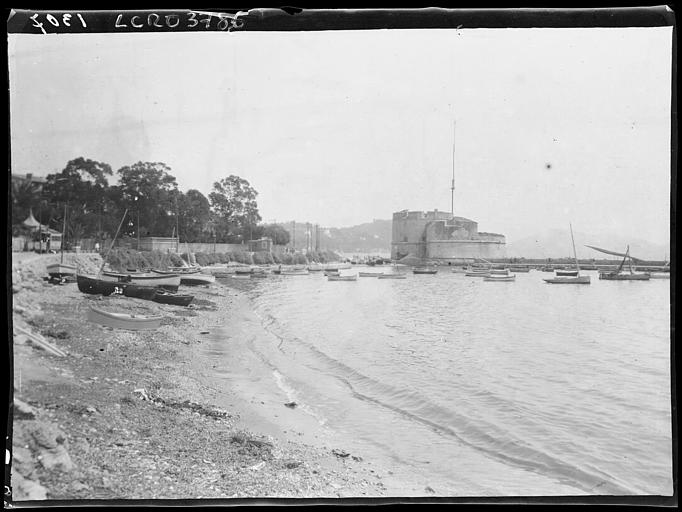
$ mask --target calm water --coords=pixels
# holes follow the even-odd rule
[[[357,282],[330,282],[318,272],[307,276],[275,276],[236,284],[250,295],[261,324],[276,336],[243,344],[239,349],[251,351],[271,373],[275,383],[323,426],[368,453],[446,483],[451,494],[667,494],[672,492],[669,279],[640,282],[599,281],[594,271],[591,285],[549,285],[541,280],[551,274],[534,271],[517,274],[516,282],[489,282],[442,270],[436,275],[409,275],[404,281],[360,277]]]

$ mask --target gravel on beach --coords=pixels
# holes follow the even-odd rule
[[[192,353],[202,341],[202,332],[219,323],[234,306],[239,291],[220,284],[182,289],[196,296],[192,306],[185,308],[118,296],[103,297],[80,293],[75,283],[57,285],[44,282],[45,266],[56,258],[47,256],[14,260],[12,271],[14,342],[14,385],[12,477],[13,500],[166,499],[301,497],[317,498],[387,496],[386,486],[377,472],[359,456],[338,456],[339,452],[266,436],[245,429],[238,421],[240,411],[219,409],[210,402],[211,393],[192,371]],[[152,331],[127,331],[111,329],[86,321],[86,312],[91,303],[113,311],[167,316],[159,329]],[[77,262],[82,272],[96,272],[101,262],[98,254],[70,255],[69,262]],[[60,356],[46,350],[24,332],[34,333],[67,355]]]

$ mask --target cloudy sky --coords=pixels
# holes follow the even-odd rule
[[[114,170],[137,161],[163,161],[171,167],[181,189],[195,188],[207,195],[214,181],[233,173],[246,179],[257,189],[259,209],[265,221],[306,221],[339,227],[390,217],[392,212],[402,210],[450,209],[453,127],[456,119],[455,214],[477,220],[481,231],[504,233],[510,241],[571,223],[578,231],[619,235],[664,243],[669,237],[671,28],[404,30],[147,34],[9,35],[12,163],[14,172],[42,175],[61,170],[68,160],[81,156],[109,163]]]

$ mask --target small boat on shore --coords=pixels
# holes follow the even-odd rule
[[[76,275],[76,266],[62,263],[54,263],[46,267],[48,275],[52,278],[60,279],[65,277],[72,276]]]
[[[176,291],[181,283],[181,276],[177,274],[167,274],[145,273],[138,272],[124,273],[109,271],[103,271],[101,279],[108,281],[137,284],[147,286],[162,287],[171,291]]]
[[[529,267],[521,266],[510,266],[509,269],[511,272],[518,273],[526,273],[530,271],[530,269]]]
[[[324,276],[336,276],[340,275],[340,272],[337,270],[324,270]]]
[[[63,278],[68,277],[75,276],[77,273],[76,265],[64,264],[64,244],[66,229],[66,222],[67,208],[65,205],[64,211],[63,228],[60,240],[60,262],[47,265],[46,269],[48,274],[52,279],[61,281]]]
[[[159,303],[183,306],[188,306],[192,301],[195,296],[191,295],[173,293],[163,289],[157,289],[152,301]]]
[[[108,296],[115,292],[118,285],[118,283],[99,279],[97,277],[80,274],[77,274],[77,285],[80,292],[88,294]]]
[[[138,298],[146,300],[153,300],[159,288],[151,286],[147,286],[134,284],[122,284],[121,286],[123,293],[123,295],[127,297]]]
[[[154,315],[148,316],[109,312],[90,305],[87,315],[87,319],[91,322],[114,328],[130,330],[143,330],[156,329],[160,327],[161,322],[164,317],[161,315]]]
[[[383,273],[385,274],[377,275],[378,279],[405,279],[408,277],[403,273]]]
[[[328,281],[357,281],[358,276],[356,274],[352,275],[329,275],[328,277]]]
[[[384,274],[380,272],[359,272],[359,277],[378,277]]]
[[[307,267],[307,269],[308,271],[313,272],[323,271],[324,269],[325,268],[321,265],[317,264],[312,264]]]

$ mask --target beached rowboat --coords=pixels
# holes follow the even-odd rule
[[[118,283],[109,281],[104,281],[93,276],[78,274],[77,277],[77,285],[80,292],[84,293],[96,295],[100,294],[106,296],[108,296],[115,292],[118,285]]]
[[[406,279],[406,275],[402,273],[385,273],[387,274],[382,274],[378,276],[378,279]]]
[[[153,299],[155,302],[174,305],[185,306],[189,305],[192,301],[194,297],[193,295],[179,294],[173,293],[166,290],[161,289],[157,289],[155,295]]]
[[[123,273],[108,271],[103,271],[101,280],[143,285],[148,286],[161,287],[176,292],[181,282],[181,276],[177,274],[136,273]]]
[[[155,329],[160,327],[163,316],[159,315],[147,316],[108,312],[90,305],[87,315],[87,319],[91,322],[114,328],[132,330],[142,330]]]
[[[60,278],[68,276],[72,276],[76,274],[76,266],[62,263],[55,263],[47,266],[47,272],[50,277],[56,278]]]
[[[414,274],[435,274],[439,271],[437,269],[425,268],[414,268],[413,271]]]
[[[138,298],[146,300],[153,300],[157,292],[158,288],[152,286],[148,286],[133,284],[124,284],[122,283],[120,288],[122,288],[123,295],[127,297]]]
[[[380,272],[359,272],[359,277],[378,277],[384,274]]]

